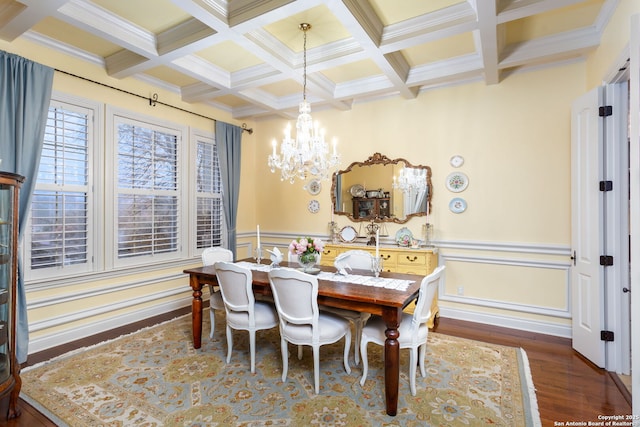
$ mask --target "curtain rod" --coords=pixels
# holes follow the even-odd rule
[[[216,119],[172,105],[158,100],[158,94],[154,93],[151,97],[146,97],[142,95],[119,88],[81,76],[63,70],[55,69],[55,71],[80,79],[96,84],[134,96],[139,98],[148,100],[150,106],[154,107],[158,104],[168,107],[203,118],[214,121],[215,123]],[[251,135],[253,132],[253,128],[248,128],[246,123],[242,123],[241,130],[247,132]]]

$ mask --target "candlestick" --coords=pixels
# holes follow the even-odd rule
[[[429,221],[429,201],[427,198],[426,203],[426,222],[428,225]]]
[[[376,231],[376,258],[379,258],[379,227]]]
[[[331,207],[331,221],[333,224],[334,220],[334,205],[332,202]]]
[[[260,236],[260,227],[261,226],[257,225],[257,247],[259,248],[261,247]]]

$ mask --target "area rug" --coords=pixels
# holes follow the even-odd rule
[[[26,369],[22,373],[22,397],[61,426],[457,426],[540,426],[540,419],[526,355],[522,349],[495,345],[433,333],[429,335],[425,379],[417,372],[417,396],[410,396],[408,373],[408,351],[401,350],[401,373],[397,417],[388,416],[385,411],[382,348],[369,344],[369,377],[363,388],[359,383],[362,368],[353,366],[351,374],[347,374],[342,363],[343,342],[321,348],[320,374],[321,390],[317,396],[314,391],[311,348],[305,347],[302,360],[298,360],[296,349],[292,348],[287,382],[281,382],[282,366],[278,328],[257,333],[256,373],[251,375],[249,367],[248,334],[242,331],[234,332],[234,347],[230,363],[226,364],[226,343],[223,312],[218,312],[214,339],[209,339],[208,315],[204,317],[202,348],[195,350],[192,345],[190,314],[92,347],[79,350]]]

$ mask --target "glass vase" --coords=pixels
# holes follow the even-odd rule
[[[308,272],[312,270],[318,261],[318,253],[307,253],[305,254],[300,254],[298,257],[298,262],[304,272]]]

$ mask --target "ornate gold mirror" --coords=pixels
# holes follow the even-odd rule
[[[432,199],[431,170],[429,166],[414,165],[402,158],[390,159],[380,153],[375,153],[363,162],[354,162],[346,169],[334,173],[331,193],[333,209],[336,215],[344,215],[353,221],[372,221],[403,223],[414,217],[426,215]]]

